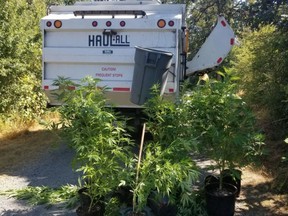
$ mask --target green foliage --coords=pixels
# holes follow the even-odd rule
[[[146,206],[148,198],[152,191],[156,190],[160,197],[169,197],[169,202],[174,203],[179,199],[180,199],[182,204],[189,202],[192,185],[192,183],[196,181],[198,176],[198,172],[196,167],[187,151],[187,143],[176,141],[165,147],[157,142],[152,142],[147,145],[144,151],[145,153],[144,157],[141,162],[139,182],[138,182],[133,191],[137,198],[137,210],[140,211]],[[182,153],[182,157],[180,157],[180,152]],[[180,197],[178,195],[180,192]]]
[[[153,141],[148,142],[144,149],[144,155],[141,161],[140,170],[139,181],[133,185],[133,192],[137,199],[137,211],[141,211],[145,206],[149,195],[155,190],[159,197],[169,197],[169,202],[174,203],[179,200],[179,205],[185,205],[191,201],[192,185],[198,178],[198,170],[190,154],[195,149],[196,141],[189,130],[189,120],[185,119],[187,116],[184,110],[181,110],[181,105],[178,105],[171,101],[164,100],[160,95],[158,86],[154,86],[154,96],[145,105],[144,111],[147,116],[147,131],[151,133],[153,137]]]
[[[255,161],[255,155],[262,154],[257,151],[261,150],[260,146],[264,144],[258,139],[263,138],[256,133],[256,132],[254,115],[245,102],[236,94],[237,92],[236,84],[229,80],[227,75],[225,82],[212,81],[206,83],[206,84],[197,86],[192,92],[186,94],[184,97],[187,108],[193,120],[194,132],[198,137],[201,143],[201,152],[216,161],[216,168],[222,173],[223,170],[227,168],[231,169],[240,168],[250,163]]]
[[[190,38],[190,50],[191,54],[190,57],[193,57],[201,46],[211,31],[211,28],[214,24],[218,15],[223,15],[237,34],[241,34],[244,28],[248,27],[251,29],[258,29],[262,25],[273,24],[283,29],[287,32],[288,26],[288,20],[286,16],[288,11],[288,2],[285,0],[274,0],[264,1],[260,0],[250,1],[236,1],[228,0],[224,1],[206,0],[196,0],[192,1],[171,1],[175,3],[185,3],[187,6],[187,26],[189,30]]]
[[[0,5],[2,9],[0,13],[0,95],[1,99],[0,104],[0,113],[18,113],[24,117],[29,118],[36,114],[40,114],[46,104],[44,96],[40,89],[41,59],[41,35],[39,27],[39,21],[45,12],[45,4],[40,0],[35,0],[27,2],[26,0],[9,0],[7,1],[1,1]]]
[[[224,16],[235,31],[237,31],[237,28],[235,28],[235,24],[237,21],[238,16],[239,18],[238,12],[238,8],[240,3],[236,3],[235,1],[229,0],[224,1],[206,0],[196,0],[194,1],[186,1],[187,9],[187,27],[189,31],[190,40],[189,43],[189,51],[190,53],[189,58],[192,58],[197,52],[211,32],[212,28],[215,24],[217,20],[217,15],[224,15]]]
[[[54,204],[60,204],[60,203],[64,205],[68,208],[72,208],[75,207],[78,201],[77,193],[78,187],[77,187],[73,185],[66,185],[56,189],[50,188],[46,186],[39,186],[35,187],[29,186],[23,189],[13,190],[2,193],[7,195],[7,194],[11,197],[18,198],[16,199],[23,200],[27,200],[29,204],[34,205],[42,205],[47,203],[48,207]]]
[[[145,105],[144,111],[147,116],[147,124],[148,130],[153,136],[154,141],[159,142],[163,147],[168,146],[173,142],[177,141],[182,142],[182,141],[187,143],[186,149],[182,149],[188,151],[197,150],[197,145],[196,138],[193,133],[191,133],[192,124],[192,120],[190,117],[190,115],[185,106],[185,101],[179,101],[175,103],[175,101],[168,100],[159,95],[159,86],[154,86],[152,90],[154,95]]]
[[[278,158],[278,162],[281,161],[276,169],[271,170],[275,176],[274,183],[274,187],[282,191],[287,185],[287,161],[281,159],[285,158],[288,154],[287,148],[281,141],[287,137],[287,127],[288,121],[287,117],[288,111],[288,73],[287,69],[288,65],[288,45],[287,32],[272,25],[260,26],[258,30],[252,31],[246,30],[242,35],[241,46],[234,48],[234,60],[232,69],[241,77],[240,87],[243,92],[243,97],[256,111],[260,125],[267,134],[266,139],[272,143],[268,147],[273,154],[277,152]],[[270,162],[271,156],[264,159],[273,164],[275,159]]]
[[[120,204],[121,205],[119,201],[116,197],[112,197],[108,202],[105,208],[105,216],[114,216],[119,215],[120,208]]]
[[[49,5],[72,5],[77,1],[75,0],[46,0],[46,4]],[[80,1],[82,0],[78,0]]]
[[[194,190],[193,193],[189,194],[189,201],[181,204],[180,202],[178,205],[178,209],[177,216],[192,215],[203,216],[207,216],[206,204],[205,199],[205,191],[203,190]]]
[[[261,27],[258,31],[248,31],[244,32],[241,46],[235,49],[235,56],[234,65],[232,69],[238,73],[241,78],[241,89],[243,89],[245,99],[250,104],[257,109],[267,109],[271,117],[271,121],[277,121],[280,119],[284,119],[277,123],[287,123],[288,105],[287,107],[288,91],[288,74],[287,70],[288,64],[288,41],[286,33],[277,30],[274,26],[269,25]]]
[[[283,15],[287,14],[288,6],[288,2],[285,0],[268,0],[270,1],[265,0],[265,1],[261,0],[257,0],[252,2],[247,2],[242,6],[245,6],[241,9],[246,11],[245,21],[246,19],[247,26],[249,26],[253,29],[257,29],[262,25],[272,24],[277,25],[280,27],[283,27],[287,29],[287,21],[284,20],[282,16]]]
[[[78,172],[83,172],[82,180],[84,185],[87,189],[86,195],[90,196],[91,202],[90,209],[98,202],[108,197],[111,192],[117,188],[121,180],[126,178],[125,166],[129,161],[129,154],[127,145],[131,141],[124,128],[124,123],[111,108],[106,107],[106,101],[103,94],[105,89],[101,89],[97,87],[98,80],[87,77],[82,80],[80,84],[73,83],[73,86],[77,86],[76,90],[68,90],[72,82],[67,79],[61,79],[55,82],[62,91],[58,96],[61,98],[65,105],[61,106],[59,110],[61,116],[61,120],[60,124],[65,136],[70,142],[71,147],[75,150],[76,154],[74,162]]]

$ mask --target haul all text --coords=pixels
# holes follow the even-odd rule
[[[101,47],[118,46],[130,46],[130,42],[128,40],[128,35],[89,35],[88,38],[88,46],[91,47]]]

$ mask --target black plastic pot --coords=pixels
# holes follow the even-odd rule
[[[223,178],[223,182],[225,183],[234,185],[237,188],[236,197],[239,197],[241,190],[241,176],[242,172],[239,170],[227,170],[229,169],[222,171]],[[205,186],[209,184],[218,183],[219,183],[219,177],[212,175],[207,175],[204,182]]]
[[[148,200],[148,205],[151,209],[153,213],[153,215],[158,216],[176,216],[177,214],[177,206],[175,205],[170,204],[169,201],[168,197],[155,198],[157,197],[157,191],[156,193],[155,191],[151,193]]]
[[[97,204],[94,204],[92,208],[91,208],[89,212],[89,206],[79,206],[76,210],[76,214],[79,216],[104,216],[105,211],[105,207],[104,204],[100,203],[95,203]]]
[[[210,183],[212,184],[207,184],[205,187],[206,202],[207,208],[207,212],[209,216],[233,216],[235,211],[235,205],[237,188],[233,185],[224,183],[223,185],[223,189],[221,192],[219,189],[219,184],[217,183]]]
[[[122,186],[117,189],[117,190],[113,195],[114,197],[118,197],[117,198],[121,204],[125,204],[126,206],[131,207],[133,206],[133,197],[132,188],[129,186]]]
[[[89,206],[91,201],[90,197],[86,194],[88,190],[86,187],[84,187],[80,189],[79,188],[78,193],[80,204],[82,206]]]
[[[133,209],[132,207],[128,207],[128,208],[123,209],[120,211],[120,215],[123,216],[151,216],[153,215],[150,208],[146,207],[143,211],[138,213],[134,212],[133,213]]]
[[[205,186],[209,184],[218,183],[219,183],[219,178],[213,175],[208,175],[207,177],[206,175],[204,182]]]
[[[241,178],[242,172],[239,170],[225,170],[222,172],[223,178],[223,182],[230,184],[231,184],[237,187],[237,190],[236,197],[239,197],[241,189]]]
[[[80,188],[78,192],[80,202],[80,206],[76,209],[76,214],[79,216],[104,216],[105,209],[105,205],[104,202],[99,201],[99,202],[93,204],[93,207],[90,209],[89,210],[91,201],[90,197],[84,192],[87,192],[87,188]]]

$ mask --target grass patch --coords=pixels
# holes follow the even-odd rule
[[[33,127],[36,123],[35,121],[31,120],[30,121],[26,121],[18,117],[9,117],[1,116],[0,119],[0,139],[3,140],[10,140],[20,136],[28,132],[29,130],[29,128]]]
[[[0,116],[0,175],[10,171],[10,169],[15,167],[20,166],[33,160],[37,158],[43,153],[49,149],[54,145],[59,142],[59,138],[56,134],[49,130],[42,124],[38,123],[41,121],[44,122],[53,121],[57,121],[57,113],[52,112],[48,112],[39,120],[25,121],[18,117],[17,116],[4,118],[4,116]]]

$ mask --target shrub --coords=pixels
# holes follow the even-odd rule
[[[143,152],[143,157],[140,168],[139,181],[134,187],[134,192],[136,195],[138,203],[137,207],[139,212],[146,204],[148,198],[152,191],[157,191],[158,197],[168,197],[170,203],[177,203],[177,205],[183,209],[187,203],[192,203],[194,198],[191,194],[192,193],[192,185],[198,178],[198,169],[191,155],[196,149],[197,143],[196,139],[190,131],[191,127],[190,122],[185,109],[182,109],[182,103],[176,103],[173,101],[167,100],[160,96],[159,86],[154,86],[153,88],[154,96],[144,105],[144,111],[147,116],[147,130],[152,136],[152,140],[147,142]]]
[[[224,81],[225,82],[213,81],[214,80],[209,81],[203,85],[200,85],[191,92],[186,94],[184,97],[186,108],[190,114],[193,121],[194,130],[193,131],[198,137],[200,144],[202,153],[212,159],[216,162],[216,167],[221,174],[226,169],[231,169],[240,168],[257,160],[255,156],[259,156],[262,152],[260,147],[262,146],[261,137],[257,132],[257,128],[255,126],[255,121],[254,114],[244,101],[237,94],[236,82],[232,82],[228,75]],[[220,188],[222,182],[220,177]]]
[[[236,71],[241,78],[240,87],[244,92],[244,99],[257,110],[262,110],[267,109],[271,117],[270,121],[276,121],[279,123],[283,123],[288,122],[287,116],[288,112],[287,100],[288,90],[288,74],[287,70],[288,64],[288,43],[287,34],[278,30],[272,24],[267,26],[263,26],[257,31],[247,31],[243,33],[243,37],[241,41],[241,46],[235,48],[234,53],[235,58],[232,70]]]
[[[0,5],[2,9],[0,13],[0,95],[1,99],[0,104],[0,113],[17,113],[26,118],[30,118],[37,114],[41,114],[46,104],[46,102],[44,95],[40,89],[41,71],[41,33],[39,27],[39,20],[45,13],[45,3],[40,0],[35,0],[27,2],[26,0],[10,0],[8,1],[1,1]]]

